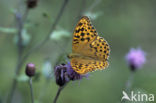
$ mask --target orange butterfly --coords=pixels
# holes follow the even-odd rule
[[[107,67],[108,65],[108,60],[107,62],[110,52],[110,48],[107,42],[104,38],[100,37],[96,31],[96,30],[92,25],[88,17],[84,16],[79,20],[79,21],[76,27],[75,27],[72,44],[72,52],[69,56],[69,57],[71,61],[71,65],[75,72],[79,73],[80,74],[85,74],[89,72],[97,70],[101,70]]]

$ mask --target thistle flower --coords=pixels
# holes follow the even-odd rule
[[[31,77],[35,75],[35,71],[36,67],[35,69],[35,64],[31,63],[28,63],[26,66],[25,72],[27,76]]]
[[[138,48],[137,49],[131,48],[131,49],[127,55],[126,56],[126,60],[128,64],[129,65],[131,70],[134,71],[137,69],[141,68],[146,61],[146,54],[145,53],[142,49]]]
[[[67,73],[67,69],[65,65],[66,64],[62,64],[57,66],[56,66],[54,70],[55,71],[55,75],[56,83],[57,84],[60,86],[62,86],[66,84],[69,80]]]
[[[55,74],[56,83],[60,86],[63,86],[64,85],[71,80],[73,81],[77,80],[81,80],[83,77],[87,77],[87,75],[81,75],[74,71],[71,66],[70,63],[66,63],[68,64],[63,64],[59,65],[54,68]]]

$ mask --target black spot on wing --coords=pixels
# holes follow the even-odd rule
[[[81,35],[82,36],[86,35],[82,32]]]
[[[82,26],[82,23],[81,22],[77,25]]]
[[[90,39],[89,37],[85,39],[89,40],[88,41],[89,43]]]
[[[81,37],[81,41],[84,41],[86,39],[82,38]]]

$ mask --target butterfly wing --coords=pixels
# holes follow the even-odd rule
[[[72,58],[71,61],[71,65],[74,70],[75,71],[80,74],[86,74],[87,72],[91,72],[97,70],[101,70],[107,67],[108,66],[108,62],[106,61],[98,61],[93,59],[89,59],[81,57],[76,57],[78,58]]]
[[[101,59],[101,60],[105,59],[107,60],[109,55],[110,49],[109,51],[109,46],[105,39],[103,38],[98,36],[98,35],[95,28],[92,26],[91,22],[88,17],[85,16],[81,18],[76,27],[74,31],[73,40],[72,48],[72,52],[78,54],[85,56],[91,57],[95,59]]]
[[[97,33],[95,29],[92,25],[88,17],[84,16],[85,17],[82,17],[76,26],[74,32],[72,46],[72,52],[75,53],[85,55],[93,55],[91,54],[87,54],[91,52],[87,52],[90,51],[89,44],[95,40],[97,36]]]
[[[85,74],[85,73],[100,69],[100,70],[103,69],[108,66],[108,64],[107,60],[109,56],[110,50],[110,48],[108,44],[104,38],[98,36],[98,35],[95,28],[92,25],[88,17],[85,16],[81,18],[76,27],[74,31],[73,39],[72,50],[72,54],[70,56],[72,69],[73,68],[77,73],[81,74]]]
[[[96,59],[99,60],[108,60],[110,52],[110,48],[107,42],[104,38],[98,36],[96,39],[96,40],[93,41],[90,45],[90,50],[91,48],[90,52],[92,52],[92,56],[91,57]]]

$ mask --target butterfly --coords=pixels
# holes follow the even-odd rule
[[[79,74],[85,74],[89,72],[91,72],[97,70],[101,70],[105,68],[109,65],[108,62],[108,60],[110,52],[110,48],[107,42],[104,38],[99,36],[92,24],[90,20],[87,16],[83,16],[79,21],[75,28],[72,43],[72,53],[68,56],[70,59],[70,63],[74,71],[78,73]]]

